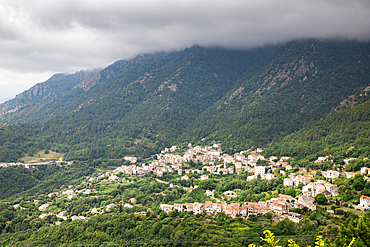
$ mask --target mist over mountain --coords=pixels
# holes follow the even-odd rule
[[[0,246],[139,246],[327,246],[334,247],[370,245],[370,0],[315,0],[307,1],[285,0],[264,1],[258,0],[238,1],[146,0],[130,1],[76,0],[72,1],[0,0]]]

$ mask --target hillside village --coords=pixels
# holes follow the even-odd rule
[[[174,210],[181,212],[186,211],[190,211],[196,214],[206,213],[209,214],[215,214],[222,212],[232,217],[253,215],[269,213],[274,213],[278,215],[287,215],[283,219],[287,217],[293,221],[298,222],[301,216],[288,210],[296,208],[312,210],[316,210],[315,196],[322,193],[325,197],[334,198],[339,195],[337,186],[329,182],[322,180],[314,180],[312,175],[299,175],[302,171],[293,172],[292,167],[288,161],[291,157],[281,157],[279,160],[275,155],[267,158],[260,154],[263,150],[259,148],[247,155],[245,151],[231,155],[222,152],[220,144],[202,147],[188,144],[188,148],[183,155],[172,154],[178,150],[176,146],[162,150],[161,153],[156,155],[157,159],[148,164],[144,163],[141,167],[134,164],[130,166],[121,166],[109,174],[108,180],[113,181],[119,179],[117,174],[122,173],[134,176],[148,174],[154,174],[159,178],[163,176],[163,174],[176,172],[181,177],[176,179],[189,180],[188,174],[193,173],[202,174],[198,180],[204,180],[209,179],[208,174],[224,175],[231,174],[240,174],[246,172],[255,174],[247,177],[247,181],[254,179],[263,179],[270,180],[275,179],[275,175],[280,176],[286,176],[287,172],[291,172],[288,177],[284,178],[284,186],[290,186],[297,187],[302,184],[302,194],[296,199],[288,195],[280,195],[267,201],[254,202],[235,203],[227,204],[226,202],[216,203],[209,201],[201,203],[172,204],[174,205],[161,204],[160,208],[167,213]],[[348,178],[354,177],[356,173],[350,172],[342,172],[332,170],[321,173],[328,181],[337,178],[342,175]],[[370,201],[364,199],[369,197],[362,196],[359,206],[366,210],[370,205]],[[203,164],[202,169],[198,169],[191,167],[184,167],[184,163],[190,162]],[[232,191],[224,191],[225,196],[237,197],[236,193]],[[126,157],[124,158],[132,163],[137,163],[137,157]],[[314,162],[321,162],[326,161],[330,158],[329,157],[320,157]],[[205,193],[212,198],[213,192],[208,190]],[[362,168],[360,173],[364,174],[367,173],[367,168]],[[258,165],[259,161],[265,161],[266,166]]]
[[[7,4],[2,12],[10,14],[4,18],[16,28],[25,20],[24,28],[33,27],[31,32],[22,32],[37,38],[37,29],[51,35],[36,46],[47,51],[49,55],[40,55],[29,42],[25,42],[32,50],[15,49],[23,58],[53,58],[59,66],[69,55],[52,49],[57,40],[63,42],[64,50],[83,51],[85,55],[79,58],[76,52],[71,59],[102,63],[108,59],[88,59],[89,53],[81,39],[86,28],[89,40],[101,37],[99,45],[87,45],[96,49],[94,55],[125,56],[106,67],[69,74],[59,73],[0,105],[0,162],[0,199],[0,246],[103,246],[123,245],[168,246],[275,246],[274,235],[281,246],[370,246],[370,58],[369,27],[364,14],[370,12],[369,5],[362,0],[350,5],[334,1],[312,1],[315,5],[283,4],[276,3],[274,14],[254,22],[255,34],[247,27],[252,17],[275,8],[271,5],[247,3],[239,4],[210,3],[197,6],[171,1],[170,7],[158,14],[159,4],[141,6],[122,4],[118,5],[82,2],[66,8],[60,5],[42,5],[42,10],[23,7]],[[62,39],[53,36],[63,13],[72,18],[64,18],[65,31],[82,35],[64,35]],[[190,19],[205,31],[177,28]],[[12,41],[22,41],[21,28],[10,34]],[[113,53],[106,52],[103,40],[111,40]],[[46,62],[36,63],[27,63],[28,69],[41,68]],[[49,71],[77,68],[70,64]],[[150,31],[151,26],[160,31],[159,36]],[[337,20],[347,16],[346,26]],[[133,44],[122,48],[126,38]],[[180,41],[169,39],[168,31]],[[108,33],[122,34],[116,39]],[[17,46],[23,42],[7,42]],[[307,21],[308,15],[317,21]],[[68,42],[70,38],[77,38],[75,42]]]
[[[214,196],[215,191],[205,190],[205,195],[210,199],[204,202],[160,204],[159,208],[168,214],[172,211],[183,212],[191,212],[195,214],[212,214],[223,213],[233,218],[240,216],[246,218],[252,215],[257,215],[269,213],[276,215],[280,220],[289,219],[297,223],[302,219],[302,215],[295,213],[293,209],[300,209],[313,211],[316,209],[315,198],[319,193],[328,198],[336,199],[339,195],[337,185],[330,182],[342,175],[348,178],[355,177],[355,172],[340,172],[335,170],[323,171],[322,175],[325,180],[314,180],[315,171],[309,172],[290,165],[290,157],[279,157],[273,156],[266,158],[261,154],[263,150],[259,148],[251,152],[242,152],[231,155],[222,152],[220,143],[202,147],[198,145],[194,147],[189,143],[182,156],[176,146],[162,150],[152,161],[138,164],[138,157],[123,157],[132,164],[118,167],[111,171],[107,171],[98,176],[85,178],[90,183],[125,181],[122,176],[131,177],[154,176],[157,182],[166,184],[171,188],[180,186],[161,180],[167,173],[176,174],[178,181],[190,179],[190,173],[199,175],[198,181],[204,181],[213,176],[221,176],[249,174],[245,179],[250,182],[255,179],[272,180],[283,177],[283,187],[301,188],[302,193],[295,197],[280,193],[267,200],[255,202],[227,203],[230,198],[236,198],[239,194],[234,191],[224,191],[220,198]],[[96,190],[89,188],[74,189],[72,184],[66,190],[47,194],[50,199],[63,197],[67,200],[77,199],[83,196],[95,195]],[[48,212],[40,214],[40,219],[53,215],[60,219],[84,220],[87,216],[79,215],[72,215],[64,210],[58,213]],[[91,215],[108,212],[113,208],[117,208],[119,204],[111,203],[101,208],[93,208],[87,212]],[[45,211],[54,203],[49,201],[39,206],[40,201],[34,199],[33,203],[41,213]],[[358,208],[366,211],[370,206],[370,197],[362,196]],[[136,200],[133,196],[128,203],[124,203],[123,208],[134,208]],[[63,163],[63,158],[52,164],[64,164],[72,166],[73,162]],[[327,161],[330,157],[319,157],[315,162]],[[198,188],[198,184],[185,189],[189,192]],[[369,170],[365,167],[357,173],[367,174]],[[26,164],[25,168],[35,168],[34,164]],[[2,163],[2,166],[22,165]],[[137,214],[145,214],[145,212],[138,212]],[[20,207],[17,203],[14,208]]]
[[[223,218],[225,220],[247,223],[252,221],[270,225],[289,224],[302,229],[311,224],[320,224],[318,230],[321,234],[328,233],[337,234],[339,229],[336,225],[340,222],[346,222],[353,218],[364,217],[370,210],[370,198],[368,191],[364,194],[360,191],[344,191],[340,181],[350,184],[359,179],[368,185],[369,168],[363,167],[357,172],[344,172],[333,164],[332,170],[322,171],[297,167],[290,157],[262,156],[263,150],[258,148],[252,151],[243,151],[230,155],[222,151],[220,143],[202,147],[189,144],[185,148],[173,146],[165,149],[151,159],[143,160],[138,157],[123,157],[124,165],[95,168],[89,176],[81,176],[71,184],[64,184],[59,188],[46,193],[15,200],[10,208],[20,214],[28,214],[27,219],[35,225],[57,226],[62,227],[72,221],[76,221],[76,224],[89,222],[97,217],[106,217],[117,214],[134,219],[174,220],[181,222],[190,217],[200,218],[204,220]],[[43,166],[74,171],[81,163],[61,159],[45,164],[2,163],[3,167],[17,167],[22,166],[32,173]],[[231,182],[244,183],[244,187],[221,187]],[[331,162],[330,157],[317,157],[316,163]],[[348,192],[353,196],[346,198]],[[255,190],[259,186],[264,188]],[[350,158],[344,161],[350,162]]]

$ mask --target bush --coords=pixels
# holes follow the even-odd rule
[[[343,215],[345,211],[342,209],[339,208],[335,209],[334,213],[335,211],[335,214],[339,215]]]

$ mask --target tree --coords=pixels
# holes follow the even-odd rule
[[[366,184],[366,180],[364,180],[364,177],[362,175],[358,174],[356,174],[355,178],[354,178],[352,186],[355,190],[359,191],[363,190]]]
[[[256,215],[249,215],[248,218],[248,220],[255,222],[257,222],[258,218]]]
[[[320,204],[322,205],[323,204],[327,202],[327,199],[324,194],[321,193],[315,196],[315,201]]]
[[[294,222],[288,219],[281,221],[279,221],[275,227],[275,232],[279,235],[294,235],[296,231],[295,227],[294,226]]]
[[[169,212],[169,217],[174,218],[179,215],[179,213],[177,209],[174,210]]]
[[[370,221],[366,214],[364,217],[360,219],[351,220],[350,224],[349,224],[348,228],[345,228],[342,224],[340,231],[340,233],[334,242],[335,245],[329,245],[332,246],[336,246],[340,247],[344,246],[348,246],[353,239],[355,239],[354,245],[352,246],[369,246],[370,244]]]

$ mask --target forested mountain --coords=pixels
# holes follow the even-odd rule
[[[128,83],[135,81],[140,76],[151,70],[162,66],[174,57],[176,53],[158,53],[156,54],[149,54],[139,56],[129,61],[119,60],[106,68],[97,72],[84,80],[75,85],[63,94],[51,100],[35,105],[29,105],[15,112],[6,115],[0,118],[0,123],[11,124],[23,122],[44,122],[60,115],[63,115],[74,112],[95,102],[95,100],[104,97],[117,90],[126,87]]]
[[[70,159],[107,158],[118,158],[131,153],[145,158],[167,145],[188,141],[194,141],[202,139],[219,141],[232,151],[267,145],[272,142],[276,143],[284,137],[324,117],[339,106],[342,101],[369,85],[370,44],[351,41],[341,41],[299,40],[280,45],[269,46],[250,50],[229,50],[218,48],[207,48],[196,46],[177,52],[142,55],[128,61],[118,61],[75,87],[52,99],[33,106],[29,106],[1,117],[1,123],[33,122],[37,125],[25,125],[32,129],[32,135],[28,133],[16,139],[28,138],[32,144],[22,146],[22,152],[35,147],[67,152],[65,157]]]
[[[38,83],[29,89],[16,96],[16,97],[1,104],[0,105],[0,117],[8,113],[13,112],[23,107],[29,106],[31,108],[35,106],[35,104],[42,102],[46,100],[54,98],[75,86],[95,73],[99,71],[99,69],[94,69],[90,70],[82,70],[77,72],[73,74],[65,74],[61,73],[53,75],[50,79],[42,83]]]
[[[350,157],[361,157],[356,163],[359,163],[357,168],[346,165],[347,170],[352,170],[357,171],[360,167],[369,166],[370,162],[367,158],[370,154],[370,97],[369,93],[370,87],[368,87],[358,93],[350,96],[342,102],[336,109],[321,120],[313,122],[311,125],[285,137],[278,142],[270,144],[268,148],[265,150],[267,155],[271,154],[278,155],[290,156],[299,161],[301,166],[315,160],[317,157],[331,155],[336,164],[344,164],[342,159]]]
[[[349,243],[352,236],[357,236],[357,246],[367,239],[362,232],[355,230],[358,224],[369,229],[370,223],[366,214],[354,209],[361,197],[370,195],[370,182],[366,182],[364,175],[358,174],[352,178],[341,176],[333,181],[339,194],[322,201],[318,201],[320,194],[315,196],[316,210],[311,211],[308,207],[290,209],[292,213],[300,213],[304,218],[297,224],[270,212],[263,215],[231,218],[224,213],[213,215],[174,211],[167,214],[159,208],[161,204],[205,202],[210,200],[231,203],[262,202],[283,195],[298,199],[303,190],[301,182],[296,188],[282,184],[284,179],[298,174],[307,176],[312,181],[324,179],[321,172],[329,169],[358,171],[363,167],[370,167],[370,44],[348,41],[299,40],[250,50],[232,50],[195,46],[181,51],[141,55],[128,61],[120,60],[104,69],[81,75],[58,75],[54,78],[65,77],[54,84],[46,82],[37,86],[50,90],[45,95],[26,91],[22,97],[8,102],[9,112],[0,117],[0,162],[23,161],[30,157],[55,151],[66,160],[75,161],[56,165],[36,165],[31,169],[14,166],[0,169],[0,244],[6,246],[17,245],[132,244],[177,245],[227,245],[243,246],[260,240],[266,230],[272,230],[286,246],[288,238],[294,238],[301,246],[312,245],[316,235],[326,236],[328,246],[338,246]],[[187,181],[182,179],[183,173],[176,171],[163,173],[159,181],[159,173],[132,175],[110,171],[115,167],[128,164],[123,157],[130,154],[139,157],[137,165],[153,160],[142,160],[171,145],[178,145],[179,149],[171,153],[182,153],[188,142],[203,146],[210,143],[221,142],[221,151],[232,155],[237,151],[250,149],[248,155],[256,146],[264,148],[263,155],[288,156],[291,168],[281,167],[268,173],[276,178],[271,180],[255,178],[249,181],[250,172],[210,173],[208,180],[200,180],[202,174],[189,172]],[[203,169],[203,163],[190,161],[182,164],[184,169]],[[335,165],[329,161],[314,162],[318,156],[330,156]],[[231,198],[225,197],[224,191],[234,191],[238,196]],[[344,158],[358,158],[343,167]],[[328,245],[328,239],[338,236],[333,245]],[[206,190],[213,191],[213,196],[207,195]],[[263,165],[268,161],[257,160]]]

